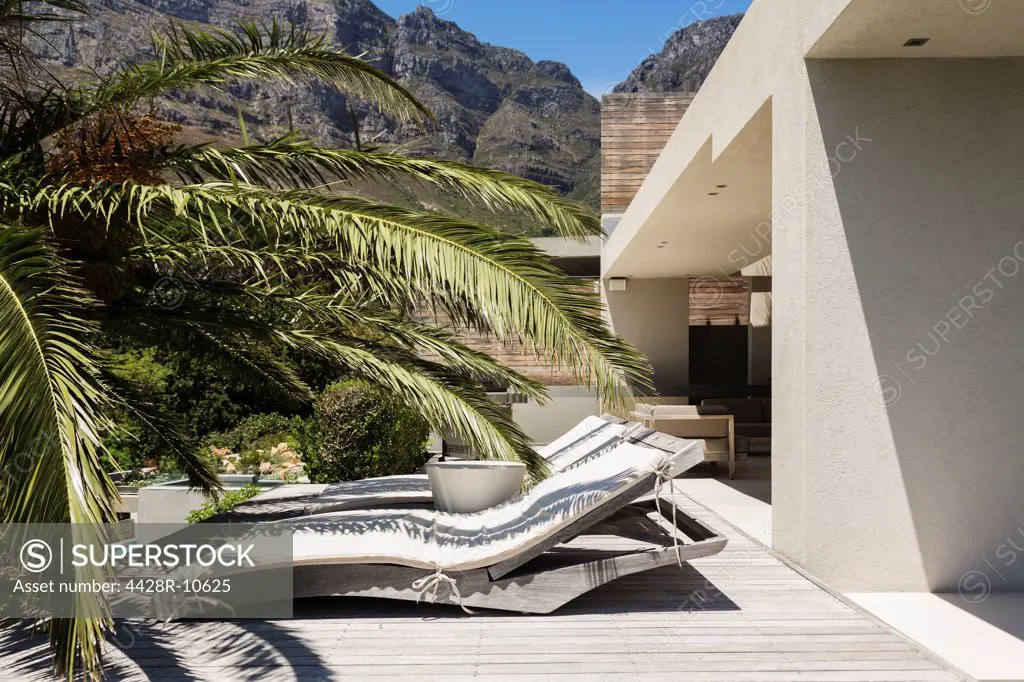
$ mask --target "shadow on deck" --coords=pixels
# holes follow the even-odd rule
[[[696,568],[686,565],[667,567],[623,578],[598,588],[548,616],[526,616],[507,612],[481,610],[471,617],[456,606],[358,598],[316,598],[295,600],[294,618],[286,621],[244,620],[205,621],[190,620],[167,623],[119,621],[107,647],[107,679],[112,681],[157,680],[200,682],[208,680],[265,680],[269,670],[291,670],[301,680],[337,679],[339,661],[325,657],[321,633],[338,633],[349,625],[364,622],[385,630],[393,623],[417,639],[417,628],[425,638],[444,637],[452,624],[471,622],[495,628],[517,627],[528,633],[530,625],[519,621],[595,616],[611,618],[626,614],[738,611],[740,607]],[[46,634],[33,632],[21,621],[11,621],[0,631],[0,665],[17,680],[52,680]],[[221,663],[220,673],[193,667],[198,651],[207,661]]]

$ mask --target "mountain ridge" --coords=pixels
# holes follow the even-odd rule
[[[644,59],[623,82],[619,83],[613,90],[617,93],[668,92],[686,91],[696,92],[706,79],[743,18],[744,14],[734,14],[696,21],[674,32],[667,40],[661,51]]]
[[[294,129],[323,145],[354,146],[353,112],[363,143],[397,145],[410,153],[444,157],[497,168],[558,188],[570,197],[596,207],[599,199],[600,105],[565,64],[547,60],[534,61],[520,50],[486,43],[424,6],[394,19],[367,0],[97,0],[90,15],[69,24],[47,24],[34,48],[46,62],[60,69],[88,68],[103,72],[122,54],[129,57],[149,52],[149,30],[175,20],[197,28],[231,28],[238,21],[285,21],[328,35],[330,40],[369,60],[407,87],[434,113],[438,125],[426,135],[412,126],[401,127],[364,104],[350,102],[344,94],[323,86],[270,87],[259,84],[232,85],[226,97],[204,91],[158,102],[161,116],[184,126],[194,140],[209,138],[236,142],[243,136],[238,116],[244,117],[247,135],[258,141],[270,141]],[[699,87],[739,20],[735,16],[693,24],[672,34],[661,53],[647,57],[615,92],[645,92]],[[544,233],[543,228],[517,225],[513,229]]]

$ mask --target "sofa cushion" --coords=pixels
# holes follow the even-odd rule
[[[714,406],[725,407],[735,418],[737,424],[743,423],[748,424],[759,423],[763,423],[767,421],[764,417],[762,403],[761,399],[707,399],[701,402],[703,406]]]
[[[742,435],[748,437],[771,437],[771,424],[765,423],[741,423],[737,422],[734,427],[736,435]]]

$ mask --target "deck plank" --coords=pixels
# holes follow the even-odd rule
[[[640,682],[682,679],[709,682],[781,682],[791,680],[834,682],[948,682],[965,679],[884,625],[864,615],[810,582],[700,506],[680,497],[683,506],[699,520],[723,532],[731,542],[721,554],[696,561],[682,569],[674,566],[619,579],[549,615],[519,615],[489,611],[468,617],[455,607],[361,599],[316,599],[297,602],[295,620],[119,624],[130,647],[109,646],[109,681],[136,682],[375,680],[514,680],[546,678],[576,682]],[[45,642],[17,628],[0,631],[0,664],[4,680],[49,681]],[[574,541],[579,546],[607,549],[629,547],[629,540],[591,536]]]

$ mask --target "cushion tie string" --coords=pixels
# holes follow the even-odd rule
[[[672,512],[672,531],[673,545],[678,564],[682,569],[683,563],[681,555],[678,533],[677,518],[676,491],[674,482],[672,462],[668,458],[664,458],[651,468],[656,476],[654,487],[654,493],[657,513],[664,518],[661,508],[661,494],[663,486],[667,482],[672,498],[671,508]]]
[[[448,585],[451,595],[462,610],[471,615],[475,613],[462,603],[462,596],[458,588],[456,580],[444,573],[441,566],[435,564],[435,572],[413,582],[411,588],[419,592],[416,602],[418,603],[423,599],[428,591],[430,591],[430,603],[437,603],[438,594],[441,584]]]

